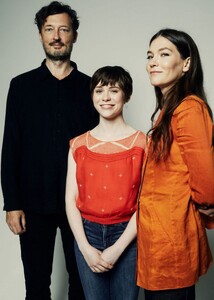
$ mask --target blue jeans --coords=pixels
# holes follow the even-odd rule
[[[195,285],[192,286],[184,288],[167,290],[156,291],[144,290],[145,296],[145,300],[195,300]]]
[[[78,268],[80,276],[86,299],[89,300],[137,300],[139,289],[136,285],[136,239],[128,246],[119,259],[112,270],[102,273],[93,273],[87,264],[75,241],[75,251]],[[104,225],[91,222],[87,220],[83,219],[83,224],[86,236],[90,245],[102,251],[115,243],[115,242],[124,231],[128,223],[126,222],[110,225]]]

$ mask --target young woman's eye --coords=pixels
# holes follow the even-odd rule
[[[115,90],[111,90],[112,93],[118,93],[118,90],[116,88]]]
[[[94,91],[97,95],[98,94],[102,93],[102,90],[100,89],[98,89]]]

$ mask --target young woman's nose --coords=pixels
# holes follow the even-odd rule
[[[109,91],[105,91],[103,95],[103,101],[109,101],[110,99],[110,95]]]

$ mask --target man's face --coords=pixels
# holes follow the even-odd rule
[[[58,14],[48,16],[42,28],[40,35],[40,39],[47,57],[48,58],[55,61],[64,61],[71,58],[70,57],[72,51],[73,45],[76,42],[77,34],[75,35],[73,31],[71,20],[68,14],[64,13]]]

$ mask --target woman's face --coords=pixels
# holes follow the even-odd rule
[[[162,94],[165,94],[176,82],[183,74],[189,70],[190,58],[182,59],[175,45],[166,38],[160,36],[153,40],[147,53],[148,62],[146,68],[149,75],[150,79],[152,85],[161,89]]]
[[[122,112],[125,101],[125,96],[123,91],[119,86],[117,83],[114,85],[103,85],[99,82],[98,84],[94,89],[92,96],[95,109],[97,110],[101,117],[105,118],[106,119],[113,119],[123,114],[122,113]]]

